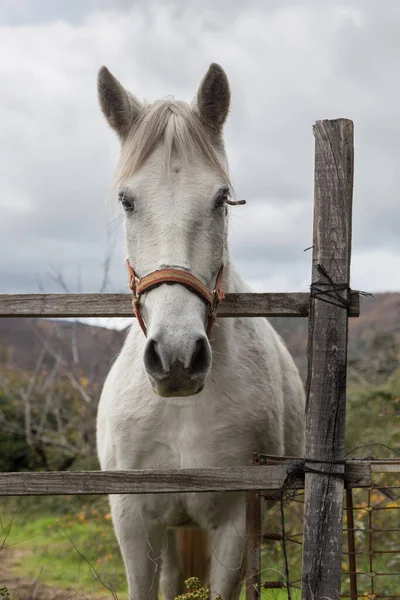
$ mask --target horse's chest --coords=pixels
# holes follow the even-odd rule
[[[203,420],[198,414],[183,410],[171,420],[169,414],[157,419],[143,421],[139,424],[126,419],[123,434],[116,437],[118,469],[173,469],[196,468],[242,464],[246,459],[246,452],[237,453],[238,443],[235,449],[224,443],[224,428],[213,419]],[[137,501],[143,502],[142,509],[148,516],[171,526],[188,526],[195,524],[212,528],[217,522],[221,508],[221,495],[212,493],[193,494],[189,493],[179,493],[175,494],[155,494]]]
[[[188,405],[177,408],[169,405],[152,413],[147,414],[145,418],[123,415],[118,418],[113,437],[118,448],[117,457],[118,469],[176,469],[221,466],[234,466],[247,463],[247,453],[256,450],[254,432],[246,419],[239,420],[227,410],[221,411],[213,410],[210,402],[207,406],[194,406]]]
[[[178,469],[211,466],[219,460],[215,457],[216,450],[213,437],[203,430],[196,427],[196,423],[190,422],[185,422],[168,428],[167,424],[162,424],[143,430],[135,441],[135,447],[132,458],[141,463],[135,468]]]

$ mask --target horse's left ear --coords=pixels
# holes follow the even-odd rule
[[[98,94],[101,108],[109,124],[117,133],[122,141],[126,139],[132,126],[142,110],[142,106],[135,96],[126,90],[113,74],[103,65],[98,74]]]
[[[231,94],[228,79],[226,74],[222,67],[215,63],[212,63],[209,68],[201,83],[198,91],[195,105],[203,125],[207,128],[216,133],[220,133],[229,111]]]

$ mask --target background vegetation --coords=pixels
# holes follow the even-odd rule
[[[0,336],[0,471],[88,469],[98,468],[95,456],[95,414],[103,380],[125,334],[72,323],[25,322],[25,338],[22,330],[4,330],[4,319]],[[72,589],[79,598],[126,598],[125,575],[118,547],[114,537],[107,497],[67,497],[8,498],[0,500],[0,550],[3,565],[0,569],[0,586],[7,585],[11,598],[68,599]],[[391,328],[379,329],[371,325],[371,311],[367,312],[367,320],[350,342],[348,383],[347,450],[351,456],[367,457],[400,456],[400,377],[399,310]],[[400,530],[400,505],[395,481],[386,479],[382,484],[390,487],[370,492],[358,492],[355,496],[356,510],[357,545],[365,553],[359,557],[358,569],[370,570],[368,547],[369,504],[379,507],[373,513],[377,529],[394,529],[374,541],[377,547],[384,545],[391,552],[374,557],[374,571],[379,572],[400,572],[400,544],[396,541]],[[290,580],[295,583],[300,579],[302,514],[302,495],[287,498],[285,506],[286,548],[290,569]],[[304,375],[306,332],[303,321],[293,319],[274,323],[285,338]],[[264,542],[262,580],[286,582],[282,544],[278,541]],[[400,594],[397,576],[381,577],[375,580],[376,592]],[[269,532],[280,534],[281,528],[279,504],[275,504],[270,510],[267,526]],[[279,599],[287,597],[284,589],[264,590],[263,597]],[[343,555],[343,590],[348,589],[348,559]],[[370,590],[371,577],[359,578],[360,589]],[[291,598],[299,597],[294,586]]]

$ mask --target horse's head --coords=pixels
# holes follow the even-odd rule
[[[227,203],[230,197],[230,184],[222,137],[222,128],[229,110],[230,92],[227,77],[220,66],[212,64],[205,76],[192,105],[168,99],[144,105],[122,86],[104,66],[99,73],[99,94],[101,107],[110,125],[119,134],[122,150],[116,177],[120,201],[125,212],[126,257],[139,280],[165,269],[189,273],[211,291],[215,289],[218,274],[227,257]],[[145,369],[155,392],[162,396],[189,396],[201,391],[211,364],[211,349],[207,333],[210,307],[206,300],[189,285],[158,282],[155,287],[149,286],[140,299],[140,313],[147,331],[144,359]]]

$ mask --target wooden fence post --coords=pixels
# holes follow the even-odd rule
[[[315,181],[312,289],[310,300],[306,426],[305,503],[302,585],[302,600],[336,600],[340,599],[341,579],[344,472],[344,459],[348,314],[346,304],[350,297],[348,289],[350,274],[353,172],[353,122],[345,119],[319,121],[314,125],[315,145]]]

